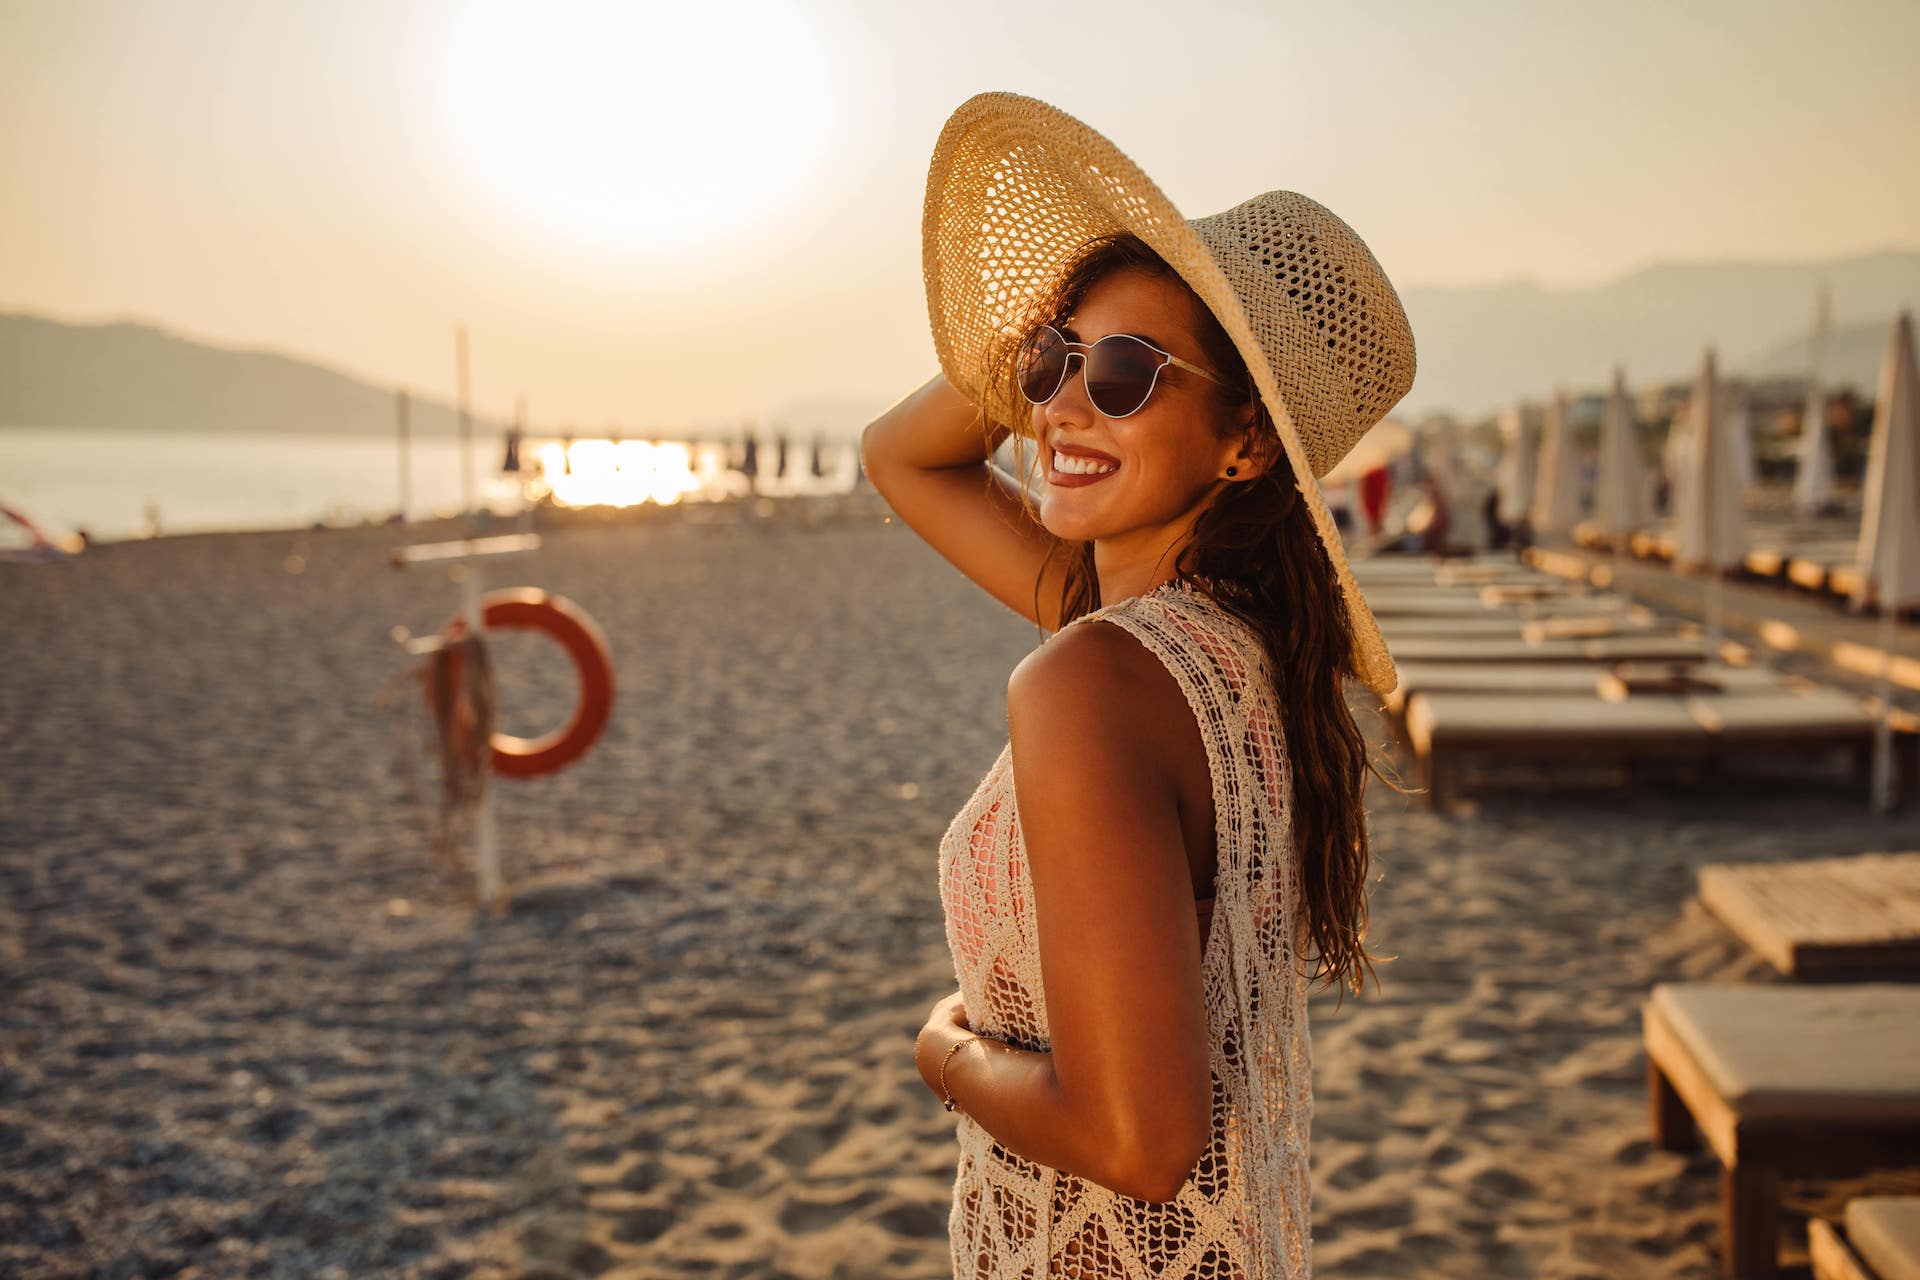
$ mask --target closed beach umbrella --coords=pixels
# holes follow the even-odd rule
[[[1863,494],[1863,516],[1856,554],[1861,580],[1854,599],[1856,607],[1872,600],[1884,608],[1899,608],[1920,600],[1920,415],[1920,404],[1916,404],[1915,367],[1911,315],[1903,311],[1896,321],[1880,371]]]
[[[1830,443],[1827,438],[1825,400],[1823,391],[1817,380],[1810,381],[1802,421],[1801,434],[1796,451],[1796,472],[1793,492],[1794,508],[1803,516],[1815,516],[1832,504],[1834,473]]]
[[[1635,410],[1627,392],[1624,370],[1615,366],[1612,391],[1604,411],[1600,441],[1599,473],[1596,488],[1594,519],[1601,532],[1611,538],[1623,538],[1645,525],[1650,518],[1649,483],[1638,440]]]
[[[1477,548],[1487,545],[1488,539],[1482,507],[1485,495],[1484,481],[1476,483],[1461,455],[1457,423],[1447,414],[1433,414],[1423,422],[1429,469],[1437,483],[1448,513],[1450,541]]]
[[[1721,570],[1741,564],[1747,550],[1741,486],[1735,459],[1725,437],[1729,417],[1722,411],[1713,351],[1710,345],[1704,352],[1687,411],[1688,426],[1681,453],[1675,505],[1675,562],[1682,567],[1699,567],[1706,572],[1705,606],[1709,660],[1718,660],[1721,640]]]
[[[1826,429],[1825,397],[1821,385],[1821,371],[1830,322],[1830,296],[1824,283],[1819,291],[1812,339],[1808,388],[1796,458],[1797,464],[1793,495],[1795,508],[1803,516],[1812,517],[1833,503],[1833,461]]]
[[[1557,389],[1547,408],[1542,432],[1539,470],[1531,511],[1531,527],[1538,538],[1566,534],[1580,518],[1579,487],[1579,465],[1568,421],[1567,402],[1564,390]]]
[[[1687,424],[1680,453],[1675,503],[1676,560],[1682,564],[1723,569],[1740,565],[1747,551],[1742,487],[1737,460],[1726,436],[1732,420],[1722,407],[1722,392],[1716,374],[1712,347],[1705,351],[1686,412]]]
[[[1677,516],[1680,492],[1684,484],[1688,453],[1687,444],[1690,434],[1690,426],[1684,409],[1672,419],[1662,451],[1662,464],[1668,484],[1667,512],[1668,516]]]
[[[1755,485],[1757,477],[1752,434],[1752,418],[1749,398],[1744,388],[1725,386],[1723,390],[1724,412],[1727,416],[1726,437],[1729,451],[1734,461],[1733,470],[1743,494]]]
[[[1497,421],[1503,448],[1497,474],[1498,499],[1497,514],[1502,525],[1515,525],[1527,516],[1533,498],[1536,464],[1533,440],[1528,431],[1523,406],[1515,404],[1502,410]]]
[[[1877,729],[1874,764],[1874,806],[1883,813],[1891,804],[1890,689],[1896,642],[1895,619],[1899,610],[1920,602],[1920,374],[1917,370],[1911,313],[1902,311],[1896,321],[1878,378],[1858,552],[1862,581],[1854,600],[1856,607],[1870,597],[1879,604],[1882,660],[1878,692],[1883,713]]]

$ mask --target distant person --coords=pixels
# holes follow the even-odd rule
[[[517,424],[509,427],[505,434],[505,446],[501,470],[503,474],[512,474],[521,472],[520,450],[522,441],[521,431]]]
[[[749,494],[757,492],[757,478],[759,473],[758,450],[758,442],[756,437],[750,434],[745,438],[739,470],[747,478]]]
[[[1499,551],[1509,547],[1512,535],[1512,529],[1502,521],[1500,515],[1500,494],[1497,486],[1489,488],[1482,505],[1482,515],[1488,531],[1489,539],[1489,550]]]
[[[786,479],[789,473],[789,439],[784,431],[776,435],[776,464],[774,473],[777,478]]]
[[[1439,555],[1444,554],[1448,546],[1450,518],[1446,497],[1436,477],[1429,471],[1421,481],[1422,497],[1407,517],[1405,549],[1411,552]]]
[[[942,132],[927,193],[927,283],[995,280],[997,292],[949,287],[930,310],[940,370],[864,429],[874,485],[905,524],[988,595],[1047,633],[1002,689],[1010,742],[940,841],[938,883],[960,989],[936,1002],[914,1042],[915,1063],[930,1093],[959,1118],[950,1239],[955,1275],[1118,1275],[1124,1247],[1142,1275],[1305,1277],[1310,1236],[1308,995],[1312,983],[1364,985],[1369,841],[1362,791],[1371,753],[1341,687],[1350,675],[1385,697],[1394,669],[1327,520],[1318,481],[1413,384],[1415,351],[1403,308],[1369,249],[1329,209],[1290,191],[1270,191],[1221,214],[1186,222],[1150,182],[1091,182],[1087,170],[1131,175],[1132,163],[1082,123],[1030,99],[992,93],[972,99]],[[1318,332],[1311,262],[1339,263],[1349,314],[1367,316],[1366,332],[1332,326],[1328,359],[1367,367],[1368,394],[1355,402],[1344,380],[1275,376],[1300,331]],[[1072,1063],[1093,1132],[1035,1101],[1053,1063]],[[1010,435],[1041,465],[1032,487],[990,465]],[[936,676],[950,672],[950,654],[875,654],[875,659]]]
[[[1360,504],[1368,526],[1369,535],[1378,536],[1384,522],[1391,480],[1388,468],[1384,464],[1374,466],[1363,472],[1359,480]]]

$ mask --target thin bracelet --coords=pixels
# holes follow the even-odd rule
[[[956,1042],[943,1058],[939,1074],[939,1081],[945,1109],[950,1112],[956,1111],[956,1102],[950,1092],[945,1078],[948,1064],[952,1056],[967,1043],[982,1038],[976,1034]]]

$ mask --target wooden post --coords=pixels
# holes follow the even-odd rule
[[[1649,1059],[1647,1077],[1650,1114],[1654,1143],[1660,1150],[1672,1152],[1688,1152],[1697,1148],[1699,1139],[1698,1131],[1691,1113],[1658,1064]]]
[[[466,326],[460,324],[456,329],[457,394],[462,466],[462,514],[469,517],[475,511],[471,428],[468,342]]]
[[[1726,1273],[1741,1280],[1774,1280],[1778,1273],[1779,1176],[1775,1168],[1741,1161],[1722,1169],[1722,1238],[1726,1257],[1722,1260]]]

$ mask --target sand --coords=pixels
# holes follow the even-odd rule
[[[387,628],[436,629],[457,599],[445,575],[387,569],[390,545],[448,535],[428,527],[186,537],[101,546],[66,564],[0,567],[0,967],[0,1275],[945,1277],[954,1123],[914,1072],[911,1043],[931,1004],[954,988],[934,877],[938,837],[1005,741],[1004,680],[1037,632],[963,580],[899,523],[793,505],[769,519],[583,521],[547,531],[541,552],[490,573],[490,585],[533,583],[573,599],[600,621],[615,649],[620,701],[605,739],[566,773],[496,784],[511,908],[489,919],[426,851],[434,775],[375,699],[404,661]],[[1711,1158],[1656,1153],[1647,1138],[1637,1004],[1654,980],[1769,976],[1687,901],[1700,863],[1920,846],[1920,815],[1876,823],[1853,792],[1826,786],[1483,796],[1466,810],[1435,815],[1375,784],[1375,947],[1390,955],[1378,992],[1316,1001],[1315,1270],[1325,1277],[1711,1276],[1718,1182]],[[565,667],[535,639],[497,647],[509,728],[531,733],[571,696]]]

